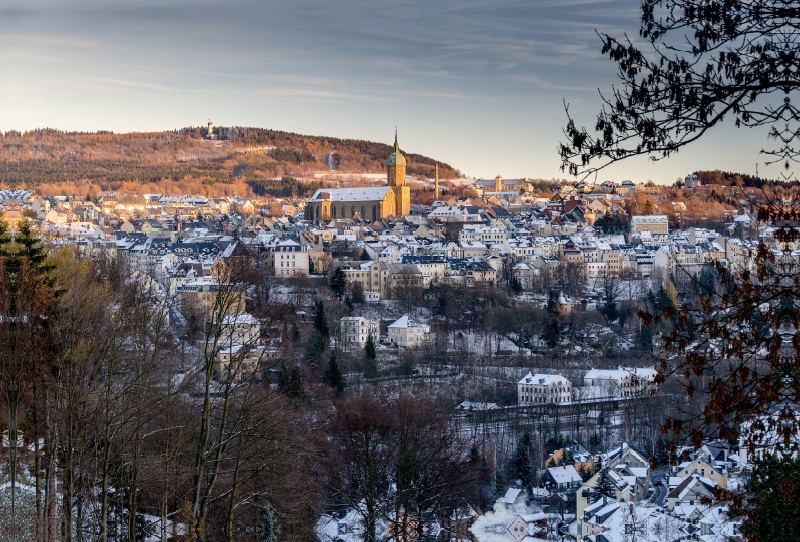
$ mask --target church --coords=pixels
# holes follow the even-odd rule
[[[390,216],[404,216],[410,214],[410,187],[406,185],[406,159],[400,151],[395,133],[394,151],[387,159],[387,187],[326,188],[318,189],[306,204],[306,219],[314,221],[328,221],[334,219],[359,217],[370,221],[374,221]]]

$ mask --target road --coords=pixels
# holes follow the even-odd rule
[[[652,472],[651,471],[650,478],[651,487],[654,489],[654,493],[651,502],[660,506],[664,506],[666,503],[668,493],[669,475],[669,466],[663,466]],[[657,481],[661,481],[660,485],[655,484]]]

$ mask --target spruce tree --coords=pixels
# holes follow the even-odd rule
[[[608,466],[602,466],[595,485],[591,493],[590,501],[593,503],[597,501],[604,496],[616,499],[616,486],[610,476]]]
[[[534,472],[530,452],[531,438],[528,432],[519,437],[516,449],[510,464],[510,480],[514,481],[518,480],[529,492],[533,485],[534,479]]]
[[[321,362],[321,357],[326,348],[326,342],[322,335],[316,330],[311,333],[306,344],[305,361],[311,365],[317,365]]]
[[[340,394],[344,389],[346,385],[335,351],[332,351],[326,370],[323,377],[323,381],[326,386],[333,388]]]
[[[314,319],[314,329],[326,340],[330,337],[330,332],[325,311],[323,300],[318,300],[316,304],[316,309]]]
[[[337,299],[341,301],[346,291],[347,283],[346,277],[344,271],[341,266],[338,266],[331,276],[330,280],[329,285],[336,295]]]
[[[365,354],[365,359],[370,360],[375,360],[377,356],[376,348],[374,340],[372,334],[368,334],[368,335],[364,350]]]
[[[259,519],[258,538],[258,542],[277,542],[281,530],[275,514],[271,507],[268,504],[263,510]]]

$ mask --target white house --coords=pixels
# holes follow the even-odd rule
[[[587,372],[584,380],[586,386],[600,386],[607,390],[610,396],[623,398],[636,396],[649,389],[653,383],[657,373],[653,368],[620,368],[616,369],[593,369]]]
[[[371,334],[373,341],[378,342],[379,338],[379,321],[362,317],[342,317],[340,321],[341,340],[345,347],[358,347],[362,348],[366,345],[367,339]]]
[[[309,274],[309,246],[300,244],[291,240],[285,240],[280,242],[275,246],[274,253],[274,263],[275,275],[279,277],[306,276]]]
[[[420,346],[430,341],[430,326],[408,315],[406,315],[388,326],[389,338],[391,342],[400,347],[407,347]]]
[[[571,401],[572,395],[572,385],[570,381],[561,375],[537,374],[529,373],[518,382],[518,404],[521,406],[527,406],[539,404],[558,403],[567,403]]]

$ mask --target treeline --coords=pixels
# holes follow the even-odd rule
[[[173,182],[197,180],[209,186],[228,183],[232,180],[265,179],[306,174],[310,171],[328,171],[331,153],[335,169],[342,172],[373,173],[385,171],[386,159],[393,150],[391,145],[366,141],[302,135],[258,128],[220,127],[214,129],[220,140],[208,141],[206,127],[192,127],[168,132],[115,134],[111,132],[64,132],[47,128],[23,133],[10,131],[0,135],[0,184],[9,185],[20,184],[45,185],[55,183],[72,183],[87,180],[109,185],[126,182]],[[436,160],[417,154],[408,154],[408,172],[412,175],[434,176]],[[461,173],[447,164],[439,163],[439,177],[443,179],[459,177]],[[251,152],[257,147],[275,147],[270,150]]]
[[[63,160],[29,159],[12,161],[4,158],[0,163],[0,183],[8,185],[21,184],[35,185],[59,182],[96,181],[103,181],[107,183],[138,182],[145,183],[157,183],[163,181],[180,181],[187,178],[195,178],[214,183],[230,182],[231,172],[225,169],[219,161],[199,161],[181,165],[149,164],[131,160],[98,160],[86,161],[77,159]]]
[[[783,184],[785,182],[761,178],[757,176],[732,172],[717,170],[713,171],[697,171],[698,180],[704,185],[742,186],[750,188],[760,188],[764,186],[772,186],[778,183]],[[800,185],[800,181],[795,180],[788,183],[790,185]]]
[[[283,177],[279,180],[255,180],[247,181],[253,192],[258,196],[270,195],[274,197],[305,196],[310,196],[319,189],[323,187],[322,183],[314,181],[308,183],[304,183],[292,177]]]

